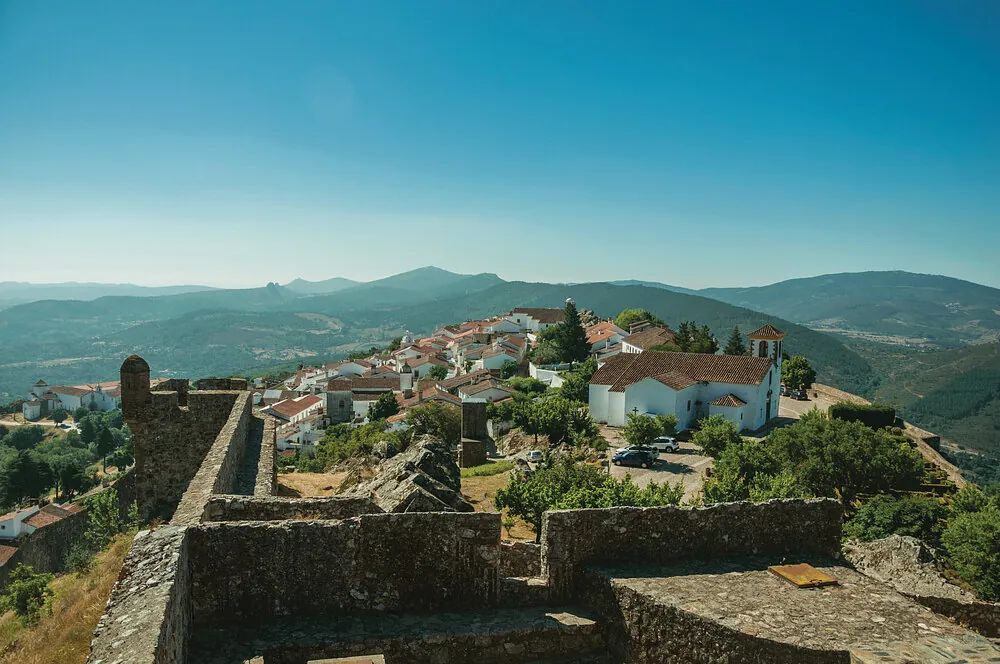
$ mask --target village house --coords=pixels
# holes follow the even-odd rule
[[[471,399],[484,399],[489,402],[494,402],[509,398],[512,396],[511,392],[504,388],[499,381],[492,379],[482,381],[465,385],[458,388],[458,396],[464,401]]]
[[[628,335],[621,339],[622,347],[621,352],[626,353],[640,353],[659,345],[672,344],[676,344],[676,336],[674,332],[667,327],[649,326]]]
[[[517,363],[520,359],[518,352],[507,347],[502,346],[489,348],[482,352],[480,358],[473,362],[473,368],[478,369],[499,370],[509,362]]]
[[[516,308],[504,318],[519,326],[519,331],[539,332],[552,326],[561,323],[565,320],[565,313],[563,309],[555,308]]]
[[[628,333],[609,321],[600,321],[586,329],[587,341],[591,346],[591,352],[596,353],[621,343]]]
[[[120,407],[121,398],[120,383],[116,381],[76,386],[48,386],[44,380],[38,380],[29,392],[29,398],[22,407],[22,415],[28,420],[37,420],[58,409],[63,409],[71,413],[82,406],[91,410],[106,411]]]
[[[596,421],[624,427],[629,413],[675,415],[680,429],[688,428],[699,419],[718,414],[733,422],[738,430],[756,430],[778,415],[780,395],[781,340],[786,335],[768,325],[749,335],[755,351],[755,356],[737,356],[659,351],[627,352],[610,358],[599,368],[590,381],[590,410]]]
[[[400,373],[399,378],[360,376],[347,376],[331,379],[327,385],[325,397],[327,405],[327,413],[331,421],[337,422],[366,417],[371,404],[385,392],[403,392],[402,383],[407,380],[412,381],[412,373]],[[350,416],[346,415],[349,408]]]
[[[278,402],[268,407],[265,411],[282,421],[296,424],[321,411],[324,403],[323,399],[316,395],[308,394],[303,396]]]
[[[399,405],[403,410],[431,402],[437,402],[457,406],[461,405],[462,399],[435,385],[425,389],[397,394],[396,398]]]
[[[451,366],[447,361],[433,355],[424,355],[419,357],[406,360],[405,364],[412,371],[414,379],[418,379],[427,375],[434,366],[440,366],[450,371]]]
[[[52,504],[47,504],[41,507],[35,505],[0,516],[0,540],[14,540],[24,535],[28,535],[41,528],[61,520],[72,514],[71,510]]]

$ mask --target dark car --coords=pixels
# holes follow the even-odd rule
[[[808,400],[808,398],[806,390],[794,390],[792,395],[794,399],[799,400]]]
[[[649,468],[653,463],[653,459],[649,453],[641,451],[628,451],[616,453],[611,460],[615,465],[622,466],[637,466],[643,468]]]

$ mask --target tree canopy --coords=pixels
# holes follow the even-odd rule
[[[657,437],[667,435],[674,435],[678,421],[674,415],[659,415],[653,416],[642,414],[628,413],[627,422],[622,431],[624,438],[632,445],[638,445],[645,446],[651,444]]]
[[[806,389],[812,386],[816,379],[816,371],[811,365],[805,357],[796,355],[787,361],[783,361],[781,369],[781,382],[788,387],[794,389]]]
[[[435,365],[429,370],[428,376],[436,380],[443,380],[447,378],[448,374],[448,370],[445,366]]]
[[[645,309],[633,308],[623,310],[615,319],[614,324],[626,332],[630,332],[631,326],[639,322],[648,321],[655,325],[665,325],[664,321]]]
[[[744,342],[742,334],[740,332],[738,327],[734,326],[733,330],[727,342],[723,352],[727,355],[739,356],[748,354],[748,350],[747,346]]]
[[[427,403],[408,409],[405,422],[410,426],[409,433],[414,437],[426,434],[437,436],[450,445],[455,445],[459,443],[461,438],[461,407],[432,401]]]
[[[384,420],[399,412],[399,405],[394,393],[390,391],[381,394],[370,407],[368,413],[368,417],[369,421]]]

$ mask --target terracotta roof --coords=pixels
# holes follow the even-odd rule
[[[37,528],[41,528],[61,520],[71,515],[72,513],[55,505],[49,504],[44,506],[37,512],[28,518],[24,520],[24,524]]]
[[[406,411],[400,412],[385,419],[388,422],[394,422],[404,420],[406,416]]]
[[[731,394],[727,394],[710,402],[710,405],[728,407],[741,407],[747,405],[744,401],[735,395]]]
[[[525,314],[538,321],[545,324],[552,324],[564,322],[565,317],[565,310],[556,308],[516,308],[511,312],[514,314],[520,313]]]
[[[768,323],[757,330],[747,335],[749,339],[766,340],[779,340],[784,338],[786,334],[778,330]]]
[[[27,402],[28,405],[33,406],[41,406],[42,402],[38,400],[32,400]]]
[[[439,358],[429,355],[424,355],[423,357],[411,358],[406,361],[406,364],[412,368],[416,368],[425,364],[430,363],[438,366],[449,367],[448,362]]]
[[[294,457],[296,451],[292,449],[286,450],[280,450],[276,453],[282,457]]]
[[[399,377],[348,376],[331,379],[327,384],[327,391],[366,390],[377,390],[386,391],[399,389]]]
[[[91,392],[93,390],[76,387],[64,386],[53,386],[49,389],[54,393],[77,397],[81,397]]]
[[[492,375],[490,370],[486,369],[479,369],[471,372],[455,376],[445,380],[438,381],[437,385],[449,391],[474,382],[490,378]]]
[[[502,355],[509,357],[516,360],[517,356],[517,351],[506,348],[500,348],[498,349],[487,349],[482,354],[482,358],[492,357]]]
[[[82,504],[78,503],[70,503],[60,506],[65,510],[72,513],[75,513],[83,511],[86,509]]]
[[[665,344],[674,344],[676,341],[676,334],[668,328],[660,327],[649,327],[633,334],[624,337],[623,342],[637,347],[643,350],[647,350],[655,346]]]
[[[299,398],[282,401],[274,404],[269,408],[279,415],[289,418],[293,417],[309,408],[321,403],[323,401],[319,396],[313,395],[307,395]]]
[[[761,383],[773,365],[772,359],[768,358],[657,351],[648,351],[641,353],[624,353],[611,357],[595,373],[589,383],[597,385],[610,385],[613,392],[623,392],[628,386],[648,378],[653,378],[668,386],[681,385],[689,386],[699,381],[754,385]]]
[[[0,565],[5,564],[17,550],[17,548],[12,546],[4,545],[0,545]]]
[[[471,395],[492,389],[497,389],[509,394],[509,390],[505,389],[499,382],[492,379],[464,386],[460,388],[460,392],[466,395]]]
[[[607,339],[618,334],[615,330],[606,328],[598,330],[588,331],[587,342],[591,344]]]
[[[431,401],[435,400],[442,401],[455,405],[461,405],[461,399],[436,386],[421,391],[408,399],[404,399],[398,394],[397,400],[403,408],[407,408]]]

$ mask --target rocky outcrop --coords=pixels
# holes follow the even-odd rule
[[[474,511],[472,506],[460,495],[461,481],[460,471],[449,446],[440,439],[425,435],[411,444],[406,450],[381,463],[374,478],[361,482],[341,495],[359,497],[370,497],[378,507],[388,513],[453,511],[466,512]]]
[[[894,535],[887,538],[870,542],[851,542],[846,549],[846,558],[862,573],[889,585],[902,594],[940,614],[951,618],[960,624],[993,638],[1000,637],[1000,605],[981,601],[974,594],[948,582],[938,569],[935,551],[914,537]]]

